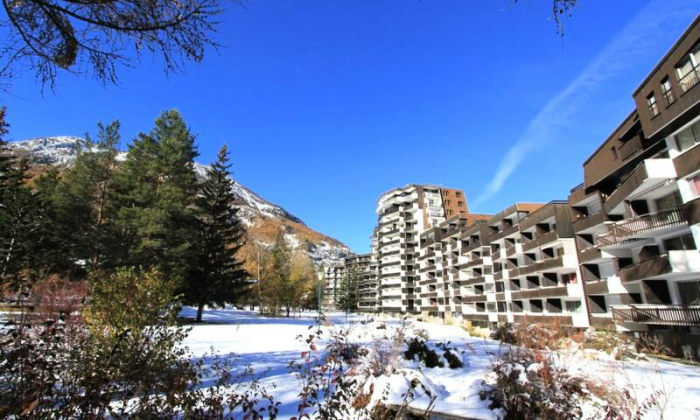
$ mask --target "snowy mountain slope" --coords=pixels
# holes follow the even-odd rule
[[[313,261],[318,265],[323,265],[342,259],[350,253],[349,248],[337,240],[326,236],[309,228],[303,221],[280,206],[269,201],[236,181],[233,188],[234,192],[239,199],[237,206],[240,209],[238,213],[244,223],[248,227],[249,239],[267,243],[271,242],[278,231],[282,229],[289,244],[296,247],[303,246]],[[36,167],[55,166],[70,166],[79,153],[81,138],[73,136],[45,137],[8,143],[10,147],[18,153],[26,153],[32,165]],[[198,176],[203,179],[206,175],[208,166],[198,163],[194,166]],[[123,152],[117,159],[123,160],[127,154]]]

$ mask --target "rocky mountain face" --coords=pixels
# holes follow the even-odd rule
[[[246,187],[235,181],[233,188],[238,200],[236,205],[239,210],[238,214],[248,229],[248,242],[256,241],[270,245],[281,228],[289,244],[294,247],[303,249],[317,266],[326,265],[341,260],[351,253],[349,248],[339,241],[315,231],[307,226],[303,221],[280,206],[265,199]],[[8,143],[10,147],[19,154],[26,154],[33,168],[40,173],[42,167],[61,165],[70,166],[78,154],[81,138],[72,136],[57,136],[32,139]],[[208,166],[197,162],[195,169],[199,177],[203,178],[207,172]],[[122,152],[117,159],[124,159],[127,153]]]

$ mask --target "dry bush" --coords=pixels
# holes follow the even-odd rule
[[[419,328],[414,330],[414,334],[419,337],[426,341],[430,339],[429,332],[425,329]]]
[[[658,356],[659,355],[663,355],[670,356],[674,354],[669,347],[665,345],[662,338],[654,334],[644,333],[639,336],[638,341],[638,345],[640,350],[647,353]]]
[[[578,419],[582,416],[581,402],[587,391],[583,379],[569,374],[567,370],[557,366],[549,352],[545,352],[514,348],[513,350],[504,354],[494,365],[483,383],[483,389],[480,394],[481,398],[490,401],[490,408],[503,410],[505,420],[519,420],[552,419],[571,420]]]
[[[39,283],[33,287],[30,299],[30,303],[34,310],[29,316],[29,320],[41,322],[52,320],[57,320],[62,313],[66,322],[70,325],[82,323],[82,318],[81,314],[87,292],[87,283],[84,281],[71,281],[54,275],[49,277],[46,281]]]
[[[610,331],[589,329],[585,331],[584,335],[585,339],[583,344],[585,348],[601,351],[611,355],[618,360],[632,356],[636,351],[634,341],[627,335]]]

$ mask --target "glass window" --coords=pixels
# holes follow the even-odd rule
[[[570,313],[581,313],[582,311],[582,305],[580,301],[566,301],[566,311]]]
[[[661,89],[664,99],[665,102],[667,106],[671,104],[675,101],[675,98],[673,94],[671,82],[669,78],[670,77],[665,77],[661,82]]]
[[[690,186],[692,191],[694,195],[694,197],[696,197],[700,196],[700,175],[696,175],[696,176],[690,179],[689,180]]]
[[[649,111],[652,117],[655,116],[659,114],[659,110],[658,105],[656,101],[655,95],[652,92],[647,98],[647,100]]]
[[[700,120],[678,134],[676,137],[677,144],[680,151],[684,151],[695,145],[696,143],[700,142]]]
[[[657,212],[662,212],[667,211],[674,210],[680,207],[682,203],[682,200],[679,191],[675,191],[668,195],[658,199],[656,201]]]
[[[682,60],[677,64],[676,69],[680,86],[682,91],[685,92],[698,83],[699,79],[697,70],[700,58],[700,45],[698,45]]]
[[[676,237],[663,240],[664,248],[668,251],[696,250],[695,242],[691,233]]]
[[[678,284],[681,300],[685,306],[693,306],[700,305],[700,281],[692,281],[690,282],[684,282]]]

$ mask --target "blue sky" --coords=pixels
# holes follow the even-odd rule
[[[566,22],[566,36],[560,38],[552,21],[550,1],[434,1],[248,0],[245,7],[229,6],[215,39],[226,46],[206,56],[203,64],[188,64],[185,73],[165,76],[158,60],[146,55],[138,69],[121,69],[119,86],[103,86],[92,79],[60,74],[56,92],[42,94],[31,74],[15,82],[10,95],[4,95],[13,140],[52,135],[80,135],[93,130],[98,121],[121,120],[126,143],[140,131],[148,131],[157,115],[165,109],[178,108],[198,137],[201,162],[209,162],[224,142],[232,149],[235,177],[243,184],[302,218],[310,227],[341,240],[358,253],[369,250],[369,236],[376,221],[376,199],[383,191],[410,183],[433,183],[465,190],[472,212],[493,213],[517,201],[546,202],[567,197],[570,189],[582,181],[582,163],[633,108],[631,93],[699,12],[692,0],[633,0],[599,1],[583,0]]]

